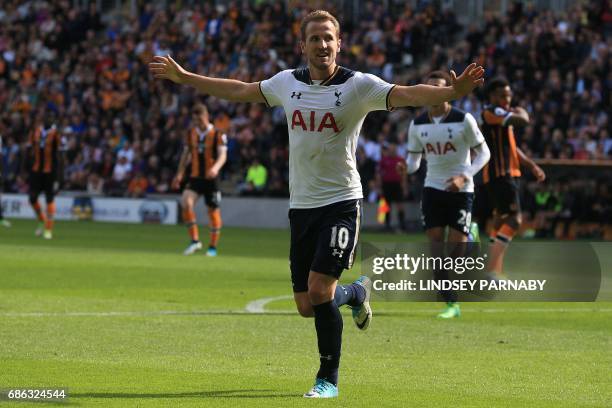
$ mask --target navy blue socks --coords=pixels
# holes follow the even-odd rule
[[[334,301],[330,301],[319,305],[313,305],[315,325],[317,334],[318,346],[320,357],[320,368],[317,374],[317,378],[322,378],[336,385],[338,381],[338,372],[341,350],[343,323],[341,315],[337,305]]]
[[[334,296],[334,300],[335,304],[339,307],[346,304],[350,306],[355,307],[361,305],[365,300],[366,295],[366,291],[364,287],[360,285],[356,284],[351,284],[347,285],[337,285]]]

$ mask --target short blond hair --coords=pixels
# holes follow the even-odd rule
[[[327,21],[331,21],[334,26],[336,30],[337,37],[339,38],[340,34],[340,25],[338,21],[332,14],[327,11],[323,10],[316,10],[311,12],[303,18],[300,28],[302,40],[306,40],[306,28],[309,23],[314,21],[321,22]]]
[[[204,104],[200,103],[196,103],[192,108],[192,114],[200,115],[203,114],[208,114],[208,110],[206,106]]]

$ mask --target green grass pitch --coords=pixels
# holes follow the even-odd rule
[[[68,387],[70,396],[67,405],[111,407],[310,406],[314,405],[364,407],[612,407],[612,303],[463,303],[463,317],[453,321],[438,321],[433,317],[441,305],[429,303],[374,303],[374,320],[368,332],[358,332],[346,310],[339,400],[315,402],[300,397],[312,385],[318,361],[313,320],[298,317],[289,298],[266,304],[266,314],[246,313],[245,306],[256,299],[291,295],[288,267],[288,231],[224,228],[217,259],[199,254],[188,258],[181,255],[188,241],[184,227],[58,222],[52,242],[33,236],[34,222],[16,220],[12,229],[0,229],[0,388]],[[364,234],[367,240],[423,239],[420,235],[409,236]],[[343,276],[342,282],[354,280],[359,270],[352,270]],[[39,404],[18,403],[19,407]]]

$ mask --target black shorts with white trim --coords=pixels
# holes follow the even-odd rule
[[[294,292],[304,292],[308,290],[308,277],[311,270],[317,272],[334,277],[338,279],[344,269],[349,269],[353,264],[360,226],[361,211],[361,199],[352,199],[331,204],[326,206],[308,209],[289,209],[289,216],[291,233],[290,260],[291,277]]]

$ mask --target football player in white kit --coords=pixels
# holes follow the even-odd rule
[[[475,119],[471,114],[452,107],[450,103],[445,102],[439,105],[429,106],[427,111],[414,119],[410,124],[408,135],[408,154],[406,165],[408,173],[414,173],[419,169],[423,153],[427,161],[427,170],[421,204],[421,209],[424,228],[433,250],[440,252],[444,249],[445,230],[448,226],[448,243],[458,243],[467,242],[470,229],[474,189],[473,177],[489,161],[490,155],[489,149]],[[447,305],[444,311],[437,316],[443,318],[460,317],[460,311],[456,293],[452,291],[439,292]],[[432,86],[445,87],[451,83],[451,77],[444,71],[433,71],[427,78],[426,83]],[[434,278],[448,280],[448,273],[445,269],[434,271]],[[462,251],[465,245],[457,245],[454,251]],[[473,151],[474,157],[470,158]]]
[[[169,56],[156,56],[149,66],[153,76],[194,87],[200,92],[231,101],[265,103],[269,106],[283,106],[288,122],[290,157],[290,208],[289,215],[291,231],[290,266],[294,297],[299,314],[304,317],[314,317],[320,357],[320,368],[316,376],[314,387],[303,396],[311,398],[329,398],[338,396],[338,374],[343,323],[338,307],[345,304],[352,308],[353,318],[358,328],[364,330],[369,326],[371,315],[369,303],[370,281],[365,275],[353,284],[340,286],[337,282],[343,270],[351,267],[357,242],[361,209],[362,190],[356,165],[355,152],[361,127],[367,113],[376,110],[388,110],[395,107],[435,105],[464,96],[483,83],[484,68],[471,64],[458,78],[453,74],[452,86],[438,87],[425,85],[403,86],[389,84],[375,76],[355,71],[336,65],[336,56],[341,47],[340,28],[337,19],[327,11],[317,10],[307,15],[301,22],[301,49],[307,60],[307,67],[283,71],[262,82],[247,83],[236,80],[206,77],[186,71]]]

